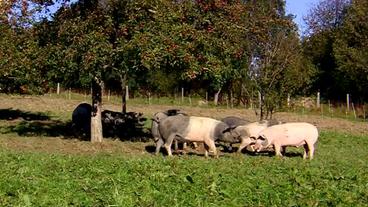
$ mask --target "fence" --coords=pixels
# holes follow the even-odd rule
[[[367,117],[367,111],[368,107],[365,103],[361,104],[357,104],[352,101],[350,94],[346,94],[346,102],[333,102],[329,100],[321,101],[320,93],[318,92],[315,97],[307,97],[293,98],[289,96],[285,102],[287,106],[278,109],[278,111],[285,111],[303,114],[318,114],[324,117],[338,117],[366,121]],[[175,93],[173,97],[162,96],[148,92],[130,96],[129,87],[126,87],[126,99],[129,104],[158,104],[165,105],[188,106],[210,107],[231,108],[239,108],[254,109],[254,107],[258,106],[258,100],[249,102],[247,103],[239,101],[235,104],[234,98],[230,98],[228,95],[224,94],[218,103],[209,100],[209,95],[207,92],[202,95],[194,95],[186,94],[184,88],[181,89],[179,93]],[[70,100],[75,99],[88,102],[91,100],[91,90],[72,90],[71,88],[67,89],[61,88],[59,84],[56,89],[51,89],[48,95],[62,97]],[[121,104],[121,93],[114,91],[108,90],[103,91],[103,103]]]

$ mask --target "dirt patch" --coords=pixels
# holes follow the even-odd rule
[[[12,96],[0,95],[0,110],[5,110],[8,112],[17,112],[17,119],[9,119],[9,117],[1,116],[0,125],[0,144],[2,147],[14,150],[31,151],[37,151],[51,153],[76,154],[113,153],[134,154],[151,154],[154,149],[154,144],[152,141],[148,142],[133,142],[110,139],[105,139],[103,143],[99,144],[94,144],[64,136],[64,134],[54,134],[51,132],[65,131],[67,124],[62,124],[70,121],[72,112],[79,103],[84,102],[83,100],[67,100],[62,97],[48,96]],[[151,105],[132,105],[128,104],[128,111],[142,112],[147,119],[157,112],[175,108],[190,115],[197,116],[204,116],[219,119],[228,116],[237,116],[252,121],[257,121],[254,111],[245,109],[235,108],[237,109],[212,108],[195,106],[191,107],[185,106]],[[358,135],[368,135],[368,123],[364,122],[352,121],[339,118],[334,118],[311,115],[300,115],[292,113],[276,113],[274,118],[284,122],[302,121],[312,123],[317,126],[320,130],[327,130]],[[117,103],[110,103],[104,103],[104,109],[119,111],[122,107]],[[40,135],[34,134],[20,134],[19,130],[24,130],[34,129],[35,133],[41,131],[36,127],[42,127],[45,133]],[[46,120],[27,120],[33,113],[43,117],[47,116]],[[54,123],[55,128],[44,128],[51,123]],[[32,124],[32,121],[38,123],[38,125]],[[9,131],[8,129],[14,129]]]

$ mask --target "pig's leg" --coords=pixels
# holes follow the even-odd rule
[[[282,157],[281,150],[281,146],[278,144],[274,144],[275,154],[277,156],[278,156]]]
[[[308,155],[310,151],[308,144],[305,144],[303,145],[304,149],[303,159],[307,159]]]
[[[186,150],[187,148],[187,142],[184,142],[183,145],[183,150]]]
[[[314,145],[309,143],[308,142],[309,153],[308,153],[310,161],[311,160],[313,159],[314,151]]]
[[[158,155],[161,148],[164,143],[163,139],[161,138],[159,138],[156,143],[156,147],[155,154]]]
[[[248,144],[245,140],[247,139],[243,138],[242,137],[241,143],[237,152],[240,153],[242,152],[242,148],[243,150]]]
[[[165,143],[164,146],[166,149],[169,156],[172,156],[171,147],[173,141],[176,136],[175,132],[174,134],[173,132],[168,138]]]
[[[178,140],[175,139],[174,142],[174,150],[177,151],[179,147],[178,146]]]
[[[205,139],[205,144],[208,146],[211,151],[213,151],[214,156],[217,158],[218,158],[218,156],[216,146],[214,141],[209,139],[207,139],[206,141]]]
[[[205,153],[205,157],[208,157],[209,146],[205,143],[204,142]]]

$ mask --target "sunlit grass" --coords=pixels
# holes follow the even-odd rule
[[[0,170],[0,206],[56,206],[67,205],[90,206],[106,206],[110,205],[125,206],[275,206],[364,206],[368,201],[368,176],[366,172],[368,165],[366,161],[368,154],[366,147],[368,143],[368,136],[354,136],[329,132],[322,132],[316,150],[315,159],[311,161],[303,160],[301,156],[302,149],[287,148],[289,156],[281,159],[265,154],[253,156],[245,154],[226,154],[217,159],[193,155],[176,156],[172,158],[164,156],[154,156],[149,154],[124,156],[124,154],[96,154],[87,156],[75,155],[50,154],[35,152],[23,152],[0,149],[0,162],[2,166]]]

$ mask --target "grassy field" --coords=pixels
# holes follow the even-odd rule
[[[366,123],[340,119],[324,118],[317,116],[302,116],[291,114],[279,114],[278,118],[282,120],[300,120],[315,123],[321,132],[316,148],[315,159],[310,162],[302,159],[302,149],[288,148],[285,158],[276,158],[266,153],[256,154],[249,153],[239,154],[221,152],[220,159],[204,158],[202,154],[177,155],[171,158],[163,155],[152,156],[153,142],[136,142],[107,139],[101,144],[94,144],[67,137],[67,122],[74,107],[78,104],[79,100],[63,100],[50,98],[1,96],[0,105],[0,206],[366,206],[368,202],[368,149],[368,127]],[[236,109],[188,108],[182,107],[186,112],[220,118],[226,115],[236,115],[253,119],[249,111]],[[159,110],[164,110],[165,106],[150,106],[137,104],[129,109],[143,112],[148,116]],[[105,108],[118,109],[118,105],[110,104]]]

